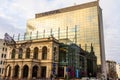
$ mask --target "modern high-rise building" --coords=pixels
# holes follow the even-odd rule
[[[97,63],[98,65],[105,64],[105,58],[104,43],[103,26],[102,15],[102,11],[99,5],[98,1],[94,1],[94,2],[85,3],[85,4],[76,5],[69,7],[64,8],[50,11],[41,13],[35,14],[35,18],[31,19],[30,18],[27,22],[27,34],[28,34],[32,35],[31,39],[40,38],[48,37],[48,36],[52,35],[57,39],[59,40],[64,39],[68,41],[68,40],[75,43],[79,45],[81,45],[82,48],[88,51],[90,51],[90,46],[92,42],[94,48],[95,54],[97,57]],[[105,73],[105,65],[102,65],[102,72]]]

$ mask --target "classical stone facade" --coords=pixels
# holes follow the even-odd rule
[[[17,79],[21,79],[25,78],[27,80],[31,80],[33,78],[49,78],[51,74],[57,74],[58,65],[59,47],[58,41],[51,36],[52,37],[47,38],[31,40],[27,41],[28,40],[21,41],[17,41],[15,45],[13,45],[9,46],[9,50],[10,54],[9,59],[6,60],[5,64],[5,68],[3,78],[8,77],[6,78],[14,79],[12,78]]]
[[[107,60],[106,62],[107,74],[107,78],[111,79],[112,80],[116,80],[117,79],[117,75],[116,66],[117,63],[114,61]]]
[[[7,52],[7,46],[2,38],[1,40],[0,38],[0,78],[2,74],[3,76],[4,66],[5,60],[7,57],[6,58]]]

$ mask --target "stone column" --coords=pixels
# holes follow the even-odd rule
[[[47,64],[46,69],[46,78],[49,78],[49,68]]]
[[[11,73],[10,78],[12,79],[14,76],[14,69],[12,65],[11,68]]]
[[[2,80],[3,79],[7,76],[7,67],[5,66],[4,72],[2,76]]]
[[[26,51],[23,51],[22,58],[25,58],[26,56]],[[26,50],[26,49],[25,48],[25,50]]]
[[[37,76],[37,78],[40,78],[40,70],[41,72],[40,67],[38,67]]]
[[[52,68],[50,64],[47,68],[46,73],[48,73],[47,76],[47,78],[50,78]]]
[[[34,54],[34,50],[31,49],[30,56],[31,59],[33,59]]]
[[[32,78],[32,67],[29,66],[29,71],[28,76],[28,80],[31,80]]]
[[[50,78],[50,77],[52,73],[52,64],[50,62],[46,67],[46,78]]]
[[[23,73],[23,68],[20,68],[19,75],[19,79],[22,79]]]

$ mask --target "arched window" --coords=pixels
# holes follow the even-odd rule
[[[14,59],[15,57],[16,50],[14,49],[12,50],[11,59]]]
[[[45,45],[42,49],[42,58],[43,60],[47,59],[47,47]]]
[[[37,77],[38,73],[37,75],[38,71],[38,67],[39,66],[35,65],[32,70],[32,77],[36,77],[37,79]]]
[[[5,45],[5,43],[2,44]]]
[[[17,64],[14,69],[15,73],[14,71],[14,76],[15,78],[19,77],[19,68],[20,68]]]
[[[30,58],[30,48],[27,48],[26,51],[26,58]]]
[[[28,77],[29,69],[29,68],[26,64],[23,68],[23,78],[27,78]]]
[[[3,52],[4,50],[4,46],[2,50]]]
[[[7,48],[5,50],[7,53]]]
[[[19,48],[18,58],[21,59],[22,59],[23,49],[21,48]]]
[[[34,50],[34,54],[33,58],[36,59],[38,59],[38,47],[35,47]]]

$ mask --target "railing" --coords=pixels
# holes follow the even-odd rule
[[[46,30],[40,31],[28,32],[23,34],[13,35],[13,39],[16,41],[29,40],[38,39],[43,38],[47,38],[51,36],[51,35],[57,39],[59,40],[60,39],[69,39],[71,42],[76,43],[77,43],[77,39],[80,35],[80,33],[78,32],[80,28],[77,26],[73,27],[75,28],[71,27],[68,28],[67,26],[66,29],[64,28],[65,29],[61,28],[63,29],[57,28],[59,29],[55,28],[57,29]]]

